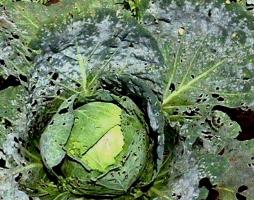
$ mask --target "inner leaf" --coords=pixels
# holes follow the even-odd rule
[[[81,159],[84,154],[91,148],[106,134],[113,128],[121,124],[121,109],[117,106],[112,103],[93,102],[85,105],[81,107],[75,111],[75,120],[73,128],[70,137],[66,146],[67,154],[71,157],[77,159]]]
[[[124,143],[124,140],[122,132],[120,126],[116,126],[110,130],[106,135],[104,135],[102,139],[98,141],[98,143],[93,146],[82,158],[82,161],[86,163],[87,165],[93,169],[103,172],[107,169],[106,168],[115,163],[115,157],[122,151]]]

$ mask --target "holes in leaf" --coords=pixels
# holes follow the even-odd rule
[[[210,178],[204,177],[206,178],[202,178],[199,183],[199,187],[202,188],[200,187],[205,187],[209,192],[207,197],[206,200],[214,200],[218,199],[219,195],[219,192],[215,190],[215,187],[217,186],[212,185],[209,179]]]
[[[211,131],[202,130],[201,133],[206,134],[206,135],[211,134]]]
[[[182,196],[180,195],[176,195],[178,194],[174,193],[173,192],[172,197],[178,198],[176,199],[180,200]]]
[[[247,198],[241,194],[237,193],[236,194],[236,198],[239,200],[247,200]]]
[[[196,149],[201,149],[202,148],[204,144],[202,139],[199,137],[198,137],[192,145],[193,148]]]
[[[55,74],[54,72],[51,77],[54,81],[55,80],[59,77],[59,74],[55,72]]]
[[[217,98],[221,96],[220,95],[215,93],[213,93],[212,96],[213,98]]]
[[[20,172],[15,178],[16,183],[17,182],[22,178],[22,174]]]
[[[3,90],[11,86],[17,86],[21,85],[20,80],[16,77],[12,75],[11,75],[6,78],[8,79],[4,79],[1,75],[0,78],[0,90]]]
[[[211,17],[212,15],[212,10],[210,8],[208,12],[208,17]]]
[[[201,103],[207,101],[207,99],[208,95],[200,94],[197,99],[196,102],[197,103]]]
[[[3,118],[2,121],[3,124],[6,129],[10,128],[12,125],[11,121],[7,120],[9,119]],[[1,118],[0,117],[0,119],[1,119]]]
[[[48,62],[50,62],[52,58],[50,55],[47,59]]]
[[[237,3],[237,0],[230,0],[231,3]]]
[[[68,108],[64,108],[60,110],[59,113],[59,114],[63,114],[68,112]]]
[[[0,65],[5,65],[5,61],[1,59],[0,60]]]
[[[59,2],[61,0],[49,0],[46,5],[49,6],[53,4],[55,4]]]
[[[249,188],[247,186],[243,185],[238,188],[238,192],[240,193],[247,190]]]
[[[186,111],[183,113],[187,116],[196,116],[194,115],[199,114],[194,110],[188,110],[190,111]]]
[[[33,189],[33,193],[39,193],[38,189]]]
[[[224,148],[217,154],[220,155],[222,156],[225,152],[225,148]]]
[[[5,160],[2,158],[0,158],[0,167],[3,168],[7,168],[6,165],[6,160]]]
[[[19,141],[17,137],[14,137],[14,141],[17,143],[19,143]]]
[[[37,100],[34,100],[31,105],[33,107],[37,105],[38,104]]]
[[[179,113],[177,110],[173,112],[173,115],[178,115]]]
[[[56,84],[52,81],[50,81],[49,84],[53,86]]]
[[[204,138],[210,140],[215,136],[212,135],[205,135]]]
[[[175,84],[173,83],[171,83],[169,89],[171,92],[175,91]]]
[[[168,18],[164,17],[160,17],[159,19],[158,17],[158,21],[160,21],[170,24],[172,23],[172,20]]]
[[[11,33],[12,37],[15,39],[19,39],[19,36],[17,34],[13,33]]]
[[[133,48],[134,46],[132,42],[129,44],[129,47]]]
[[[19,74],[19,79],[24,82],[27,82],[28,81],[26,76],[25,76],[21,74]]]
[[[76,87],[81,87],[81,84],[79,83],[75,83]]]
[[[232,120],[236,122],[240,125],[241,129],[241,131],[239,134],[236,138],[237,140],[241,141],[250,140],[254,138],[254,111],[250,110],[252,109],[244,110],[241,108],[231,108],[219,105],[217,105],[211,110],[217,110],[226,113],[230,118]]]
[[[70,103],[72,100],[71,98],[70,98],[66,101]]]
[[[27,48],[27,51],[31,53],[33,53],[33,50],[29,48]]]
[[[220,97],[217,98],[218,101],[224,101],[224,98],[220,96]]]
[[[221,118],[216,116],[212,116],[212,117],[207,118],[205,122],[209,124],[208,125],[215,131],[219,131],[217,130],[224,126],[224,124],[225,123],[221,122]]]
[[[204,177],[206,178],[202,178],[199,182],[199,186],[200,188],[203,187],[207,188],[208,190],[215,187],[215,186],[212,185],[209,179],[210,178]]]
[[[30,62],[32,62],[33,61],[31,57],[27,56],[25,56],[26,60]]]
[[[254,166],[254,164],[252,163],[248,163],[248,167],[252,168],[250,167]]]
[[[56,95],[60,95],[61,94],[61,90],[60,89],[56,91]]]
[[[203,99],[199,98],[196,100],[196,103],[200,103],[202,100]]]
[[[246,81],[251,79],[249,78],[251,77],[243,77],[242,79]]]

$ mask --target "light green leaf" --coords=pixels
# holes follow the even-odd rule
[[[70,137],[66,145],[67,154],[72,157],[76,158],[81,159],[82,156],[86,154],[88,150],[92,148],[99,140],[113,128],[117,126],[121,125],[121,119],[120,117],[121,113],[121,109],[117,106],[112,103],[93,102],[84,105],[75,111],[75,120],[74,125],[72,129]]]
[[[87,153],[83,156],[81,160],[87,164],[87,165],[93,169],[98,170],[104,173],[108,166],[113,165],[115,162],[115,158],[123,149],[124,141],[120,126],[115,126],[106,133],[91,149],[87,151]]]

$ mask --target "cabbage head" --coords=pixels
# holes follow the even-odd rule
[[[130,193],[139,188],[145,187],[152,182],[158,170],[158,153],[158,142],[150,135],[153,129],[150,124],[151,120],[147,114],[129,97],[121,94],[116,95],[106,90],[99,90],[95,95],[87,97],[81,94],[75,94],[63,102],[43,132],[40,139],[40,151],[43,163],[50,174],[57,178],[58,183],[64,191],[68,191],[72,194],[76,195],[92,197],[114,197]],[[160,153],[163,154],[162,148]],[[106,83],[107,87],[110,84]],[[143,103],[147,102],[144,99]],[[131,83],[132,86],[136,85]]]

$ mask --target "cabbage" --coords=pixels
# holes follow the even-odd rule
[[[106,90],[99,90],[96,94],[91,97],[86,96],[81,93],[73,95],[62,103],[57,112],[45,129],[40,138],[40,151],[43,162],[49,173],[56,177],[59,185],[65,190],[75,195],[82,195],[96,197],[112,197],[127,194],[135,188],[141,188],[146,186],[152,182],[158,170],[158,165],[161,161],[154,162],[153,156],[158,146],[158,142],[153,139],[157,137],[151,137],[151,112],[149,118],[130,97],[120,94],[116,95]],[[156,160],[159,154],[163,154],[163,147],[160,153],[155,156]],[[110,84],[109,79],[105,86]],[[118,92],[121,85],[119,82]],[[120,78],[124,81],[124,77]],[[132,79],[128,78],[129,82]],[[134,86],[136,84],[130,83]]]

